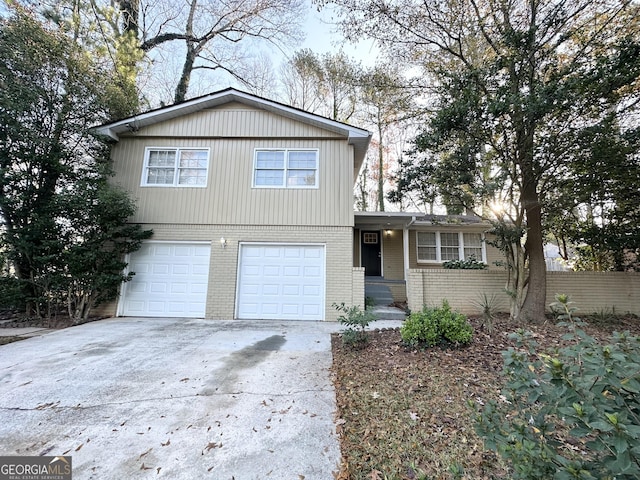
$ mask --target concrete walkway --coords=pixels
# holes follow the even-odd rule
[[[57,331],[0,347],[0,455],[72,455],[74,479],[162,478],[181,479],[331,479],[338,468],[340,453],[334,424],[335,396],[329,370],[331,364],[330,333],[341,329],[340,324],[319,322],[225,321],[179,319],[126,319],[105,320]],[[375,322],[372,328],[399,326],[400,322]]]

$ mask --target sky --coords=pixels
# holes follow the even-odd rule
[[[306,38],[301,47],[302,48],[308,48],[317,53],[338,52],[341,46],[346,54],[362,62],[363,66],[374,66],[377,54],[377,49],[372,41],[361,41],[357,44],[352,44],[345,41],[340,33],[336,32],[335,22],[334,18],[335,14],[330,6],[323,8],[319,13],[316,7],[309,2],[309,12],[303,28],[307,34]]]
[[[288,56],[301,49],[308,48],[317,54],[330,53],[335,53],[342,49],[345,54],[359,62],[367,68],[375,65],[377,50],[372,41],[362,41],[356,44],[348,43],[337,30],[335,23],[333,9],[329,6],[325,7],[319,13],[316,6],[312,5],[311,0],[307,0],[307,16],[302,27],[306,35],[304,42],[287,52]],[[158,105],[161,101],[168,102],[172,100],[175,81],[179,76],[182,66],[182,56],[175,54],[176,45],[168,45],[167,48],[153,50],[150,56],[156,60],[157,66],[150,69],[146,80],[141,80],[141,88],[147,92],[147,99],[152,106]],[[213,74],[208,71],[198,71],[193,74],[189,92],[190,97],[201,95],[231,86],[236,86],[242,89],[242,85],[235,84],[228,74],[223,73]],[[268,49],[267,52],[272,62],[272,68],[275,75],[280,71],[280,65],[287,61],[287,55],[274,48]]]

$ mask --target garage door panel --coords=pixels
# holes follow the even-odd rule
[[[175,294],[183,294],[188,293],[189,288],[188,284],[182,282],[178,283],[179,282],[173,282],[170,289],[170,293]]]
[[[199,258],[198,262],[199,261],[207,264],[209,263],[210,253],[210,246],[194,246],[193,249],[193,255],[195,258]]]
[[[258,265],[243,265],[241,271],[243,277],[247,277],[251,276],[258,277],[260,274],[261,267]]]
[[[164,313],[166,310],[166,302],[160,301],[149,301],[147,304],[147,308],[150,313]]]
[[[299,295],[300,290],[300,286],[298,285],[284,285],[282,291],[283,295],[288,296],[295,296]]]
[[[167,257],[171,256],[172,252],[172,247],[168,246],[156,246],[152,248],[151,252],[151,256],[156,257]]]
[[[306,278],[320,278],[322,275],[322,271],[321,267],[317,266],[305,266],[303,271]]]
[[[255,317],[259,312],[259,306],[257,303],[253,303],[245,302],[242,306],[242,312],[249,317],[243,317],[246,318],[257,318]]]
[[[130,270],[134,271],[138,275],[142,274],[147,273],[149,272],[151,267],[150,266],[148,262],[131,262],[129,263],[130,267]]]
[[[156,263],[151,265],[150,273],[153,275],[165,275],[169,274],[170,270],[170,266],[168,264],[164,263]]]
[[[263,275],[269,277],[279,277],[280,275],[280,267],[278,266],[266,265],[263,270]]]
[[[244,285],[243,283],[243,291],[247,297],[248,300],[251,296],[256,296],[260,294],[260,285],[254,284],[245,283]],[[251,304],[252,302],[246,300],[245,305]]]
[[[143,293],[147,292],[148,288],[148,286],[147,282],[141,281],[137,281],[139,282],[130,282],[127,286],[127,290],[128,292],[137,293]]]
[[[283,304],[282,307],[282,313],[285,315],[290,315],[294,316],[299,314],[300,310],[299,305],[297,304]]]
[[[280,248],[278,247],[264,247],[264,251],[263,256],[266,258],[279,258],[282,256],[282,252]]]
[[[208,277],[209,269],[209,264],[207,263],[208,264],[196,265],[192,265],[191,267],[191,271],[193,275],[202,276]]]
[[[169,286],[164,282],[160,283],[156,282],[154,282],[150,284],[149,292],[152,294],[163,294],[167,292]]]
[[[303,315],[310,316],[314,316],[319,314],[320,312],[318,305],[313,304],[306,304],[304,305],[303,306]]]
[[[305,249],[293,247],[289,247],[291,248],[287,248],[284,252],[284,257],[287,258],[300,259],[302,255],[302,253],[301,252]]]
[[[324,245],[299,245],[271,244],[269,245],[241,245],[240,254],[240,268],[237,299],[237,317],[251,319],[275,319],[322,320],[324,313]]]
[[[192,257],[193,255],[193,251],[192,247],[186,246],[176,246],[174,250],[174,256],[177,257]]]
[[[172,265],[171,266],[171,273],[173,276],[178,275],[189,275],[191,270],[191,269],[189,264],[174,264]]]
[[[149,316],[204,317],[205,313],[209,267],[210,245],[186,244],[164,244],[144,243],[140,250],[130,255],[130,270],[136,272],[132,280],[125,285],[121,311],[122,315]]]
[[[200,295],[205,294],[206,296],[207,288],[207,284],[204,283],[200,284],[191,283],[188,289],[188,293],[193,294]]]
[[[304,252],[304,257],[310,259],[316,259],[320,260],[322,256],[323,250],[319,249],[305,249]]]
[[[300,275],[300,267],[298,266],[285,266],[283,270],[283,275],[286,277],[299,277]]]
[[[280,291],[279,285],[264,285],[263,289],[262,290],[262,294],[268,296],[278,296]]]
[[[321,294],[321,286],[317,285],[304,285],[303,290],[303,295],[309,297],[316,297]]]
[[[128,307],[129,311],[135,314],[135,312],[139,312],[138,314],[144,311],[145,303],[146,302],[134,301],[129,301],[128,303]]]
[[[279,305],[275,303],[263,303],[262,306],[262,312],[266,315],[272,315],[270,316],[277,315],[279,312]]]
[[[189,303],[188,307],[187,316],[192,316],[196,317],[201,315],[200,311],[201,312],[205,311],[206,306],[206,302],[202,302],[198,303]]]

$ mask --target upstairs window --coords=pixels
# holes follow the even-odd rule
[[[209,159],[209,149],[173,148],[148,148],[146,151],[142,182],[142,186],[166,186],[189,187],[205,187],[207,183]]]
[[[482,234],[478,233],[446,232],[417,232],[417,258],[419,263],[439,263],[451,260],[465,260],[474,256],[476,260],[486,262],[486,256]]]
[[[253,186],[259,188],[316,188],[318,184],[318,150],[277,149],[275,150],[256,150],[255,156]]]

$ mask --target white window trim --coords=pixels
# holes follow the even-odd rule
[[[261,189],[318,189],[320,182],[320,174],[319,176],[320,166],[319,149],[315,148],[255,148],[253,156],[252,183],[252,188]],[[315,185],[299,185],[291,186],[287,185],[287,170],[288,152],[291,151],[310,151],[316,153],[316,166],[315,171],[316,173],[315,178],[316,180]],[[256,185],[255,181],[256,177],[257,161],[257,153],[263,151],[280,151],[285,152],[284,177],[284,185]]]
[[[481,238],[482,259],[476,259],[479,260],[486,264],[487,263],[486,254],[486,243],[484,234],[477,232],[462,232],[464,231],[452,232],[447,231],[441,232],[439,231],[427,233],[435,233],[436,243],[436,260],[420,260],[418,250],[420,246],[418,242],[418,235],[419,231],[415,231],[416,247],[416,259],[418,264],[441,264],[449,260],[442,260],[441,251],[441,246],[440,233],[458,233],[458,260],[464,260],[464,233],[469,233],[480,234]]]
[[[184,188],[206,188],[208,184],[211,161],[210,148],[208,147],[184,147],[162,146],[150,146],[145,148],[144,164],[142,170],[141,186],[145,187]],[[178,157],[174,169],[174,182],[171,184],[159,184],[147,183],[149,165],[148,167],[150,152],[155,150],[170,151],[174,151],[176,152],[194,150],[207,152],[206,182],[202,185],[193,185],[179,184],[179,161]]]

